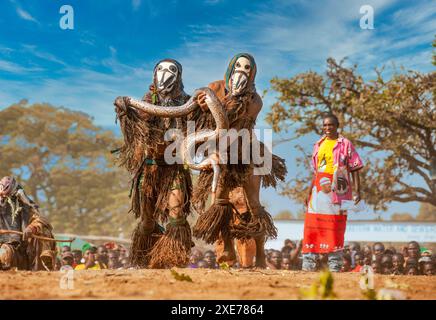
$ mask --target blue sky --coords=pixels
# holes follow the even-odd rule
[[[178,59],[184,67],[184,81],[187,92],[223,77],[229,59],[236,53],[243,51],[253,53],[258,65],[257,87],[260,92],[269,87],[269,81],[273,76],[288,77],[307,70],[324,71],[326,58],[331,56],[337,59],[348,57],[350,63],[358,63],[359,71],[368,79],[374,76],[373,68],[387,66],[386,75],[392,72],[394,65],[425,72],[431,70],[431,45],[436,29],[436,1],[357,0],[351,1],[252,0],[248,1],[226,0],[174,0],[165,2],[154,0],[68,0],[42,0],[36,1],[2,0],[0,7],[0,109],[26,97],[31,102],[45,102],[87,112],[95,118],[96,124],[119,132],[114,124],[113,99],[119,95],[142,96],[151,81],[152,69],[157,60],[167,57]],[[295,144],[299,143],[310,149],[317,137],[313,136],[291,143],[280,145],[273,151],[288,160],[289,177],[299,173],[292,165],[296,155]],[[273,213],[285,209],[297,212],[298,206],[289,199],[279,196],[273,189],[263,190],[262,199]],[[74,8],[75,30],[62,30],[59,26],[59,7],[68,3]],[[363,30],[359,28],[360,6],[369,4],[374,7],[374,30]],[[417,212],[417,203],[403,204],[393,203],[384,217],[396,212]],[[273,93],[265,95],[264,106],[257,127],[266,128],[263,118],[274,100]]]

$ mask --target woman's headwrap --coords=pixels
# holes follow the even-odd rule
[[[225,74],[225,86],[227,91],[231,92],[230,84],[230,80],[233,74],[234,74],[235,68],[236,63],[239,58],[244,57],[250,61],[251,68],[246,87],[245,88],[243,92],[244,93],[248,91],[249,92],[255,91],[255,84],[254,82],[257,70],[256,63],[252,55],[251,55],[247,53],[239,53],[234,56],[231,60],[228,66],[227,70]]]
[[[182,92],[184,88],[182,80],[182,65],[177,61],[173,59],[162,59],[155,65],[153,75],[153,84],[155,91],[160,94],[167,95],[176,96]]]

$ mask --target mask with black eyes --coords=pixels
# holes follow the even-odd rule
[[[241,55],[237,60],[234,66],[233,72],[229,80],[229,87],[230,91],[233,96],[237,96],[243,94],[248,86],[250,75],[252,71],[252,67],[251,63],[249,59]]]
[[[158,92],[163,93],[168,93],[172,91],[175,87],[179,74],[180,70],[176,64],[170,61],[162,61],[155,67],[154,76],[154,80],[155,86]]]
[[[0,181],[0,204],[4,204],[7,197],[9,197],[15,194],[16,190],[17,190],[18,184],[14,177],[6,176],[7,177],[3,177]]]

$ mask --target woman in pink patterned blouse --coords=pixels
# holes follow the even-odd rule
[[[346,211],[342,207],[344,200],[349,201],[353,199],[356,205],[361,199],[359,170],[363,167],[363,162],[350,141],[338,133],[339,121],[335,115],[329,114],[323,118],[323,137],[315,144],[312,157],[312,164],[314,175],[307,204],[307,211],[305,219],[303,249],[303,270],[310,271],[316,270],[320,254],[327,254],[329,269],[333,271],[340,271],[342,264],[342,255],[347,216]],[[353,194],[352,185],[354,186],[354,199]]]

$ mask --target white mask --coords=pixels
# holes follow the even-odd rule
[[[231,95],[236,96],[242,94],[245,90],[247,86],[252,67],[249,59],[245,57],[239,57],[235,64],[233,73],[230,79],[230,84]]]
[[[155,81],[156,89],[160,92],[166,93],[171,92],[177,79],[179,71],[177,66],[173,62],[163,61],[157,65],[155,75]]]

